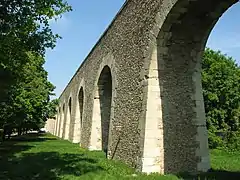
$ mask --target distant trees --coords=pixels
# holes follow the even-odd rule
[[[47,73],[43,68],[45,52],[47,48],[55,48],[56,40],[61,37],[51,31],[49,21],[55,18],[58,19],[62,14],[71,10],[71,8],[65,0],[10,0],[1,0],[0,3],[0,113],[0,129],[3,128],[9,132],[13,127],[18,129],[20,135],[25,129],[32,128],[38,128],[42,126],[49,115],[49,105],[50,97],[55,87],[47,80]]]
[[[209,141],[210,147],[214,148],[219,147],[228,147],[232,149],[240,148],[240,68],[231,57],[221,54],[221,52],[217,52],[207,48],[204,53],[202,66],[203,66],[202,76],[203,92],[204,97],[207,120],[207,125],[209,133]]]
[[[59,99],[53,99],[53,100],[49,102],[47,108],[47,112],[48,118],[55,118],[57,113],[57,109],[59,104]]]

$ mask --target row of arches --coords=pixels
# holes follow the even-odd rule
[[[111,71],[109,66],[105,66],[101,72],[97,82],[97,87],[95,88],[94,97],[93,99],[85,99],[84,86],[81,86],[76,96],[70,96],[66,102],[61,105],[58,109],[57,119],[55,127],[55,131],[54,134],[64,139],[73,141],[75,143],[81,143],[82,129],[84,121],[84,116],[85,102],[93,100],[94,108],[93,107],[92,126],[91,139],[90,146],[94,146],[93,150],[102,150],[107,153],[108,145],[109,134],[109,130],[111,114],[112,88],[112,76]],[[75,108],[75,111],[72,110]]]
[[[172,0],[174,1],[163,0],[161,8],[157,14],[156,23],[152,29],[147,32],[155,33],[151,41],[151,51],[146,59],[149,62],[146,69],[150,71],[144,74],[144,85],[146,83],[145,109],[141,109],[143,113],[140,129],[141,132],[140,143],[134,147],[142,150],[141,154],[133,158],[125,152],[125,158],[130,158],[134,159],[132,164],[139,163],[142,171],[147,172],[186,172],[207,171],[210,167],[207,132],[201,83],[201,59],[209,34],[221,15],[232,5],[238,1],[236,0],[223,1],[219,0]],[[90,144],[89,145],[91,149],[108,151],[111,134],[111,128],[113,93],[113,81],[110,66],[104,66],[98,77],[94,92],[85,92],[84,86],[82,86],[76,96],[70,96],[67,101],[60,106],[58,114],[57,135],[66,139],[71,139],[71,123],[80,128],[74,128],[73,136],[77,135],[77,142],[81,142],[82,132],[86,117],[85,110],[86,102],[93,101]],[[86,93],[94,93],[93,98],[86,99]],[[135,123],[141,120],[132,118],[131,120]],[[125,129],[132,136],[130,129]],[[129,57],[137,56],[129,53]],[[133,149],[126,149],[132,152]],[[124,140],[128,140],[126,136]],[[136,103],[135,99],[132,100]]]

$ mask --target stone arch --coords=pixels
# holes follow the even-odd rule
[[[111,135],[113,127],[111,119],[114,117],[114,98],[116,97],[116,93],[115,89],[116,85],[115,72],[114,74],[113,56],[109,55],[103,59],[103,61],[99,68],[100,70],[98,74],[95,86],[94,99],[93,105],[92,126],[90,143],[89,148],[91,150],[103,150],[106,154],[106,156],[109,151],[108,147],[109,149],[111,142]]]
[[[101,128],[102,146],[102,150],[105,152],[107,152],[108,147],[109,131],[110,120],[111,110],[112,92],[112,77],[110,68],[107,66],[105,66],[102,71],[99,78],[98,83],[98,89],[100,106],[101,124]]]
[[[84,94],[83,87],[81,87],[81,88],[78,95],[79,108],[80,112],[80,125],[82,125],[83,119],[83,112],[84,98]]]
[[[59,119],[57,129],[57,134],[56,134],[59,138],[60,136],[60,131],[61,125],[62,111],[61,106],[59,106]]]
[[[84,84],[84,80],[81,80],[81,82],[79,86],[79,88],[77,92],[76,105],[75,121],[74,126],[73,139],[73,143],[81,143],[81,135],[84,118],[84,104],[85,99]]]
[[[58,128],[59,118],[59,108],[56,108],[57,111],[56,118],[54,126],[54,133],[53,133],[56,137]]]
[[[65,127],[64,138],[65,140],[69,140],[70,128],[71,119],[72,113],[72,97],[70,96],[68,100],[66,112]]]
[[[64,125],[65,119],[65,103],[63,103],[61,117],[60,123],[61,122],[60,124],[59,137],[62,138],[64,137],[64,129],[65,129]]]
[[[59,106],[57,109],[57,120],[56,125],[55,136],[58,136],[59,128],[60,119],[61,113],[61,109]]]
[[[146,59],[145,63],[149,71],[145,73],[145,79],[147,86],[145,123],[142,132],[144,138],[141,163],[143,172],[151,172],[170,173],[207,171],[210,167],[207,132],[201,81],[201,58],[208,38],[211,31],[215,24],[224,12],[236,2],[236,0],[225,1],[217,0],[196,0],[192,1],[186,0],[176,0],[174,1],[164,0],[160,9],[156,17],[156,24],[153,26],[151,40],[151,53]]]

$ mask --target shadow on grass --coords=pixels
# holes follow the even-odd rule
[[[51,151],[49,152],[23,152],[37,146],[31,146],[32,143],[26,143],[29,142],[34,142],[53,141],[58,139],[51,136],[42,135],[36,134],[29,134],[19,137],[15,137],[7,141],[0,145],[0,180],[43,180],[56,180],[61,179],[65,176],[69,175],[70,179],[76,177],[83,175],[87,173],[96,173],[106,171],[98,165],[97,158],[92,155],[92,159],[82,153],[83,154],[60,153]],[[178,175],[179,179],[190,180],[223,180],[227,179],[234,180],[240,180],[240,172],[234,172],[218,170],[210,170],[209,172],[200,174],[195,176],[184,173]],[[154,178],[149,177],[149,179],[166,179],[163,177],[158,176]],[[15,155],[19,152],[18,156]]]
[[[31,149],[33,146],[25,144],[21,144],[19,143],[30,142],[40,142],[52,140],[57,140],[56,138],[48,137],[45,136],[45,135],[34,133],[30,133],[30,134],[19,136],[14,136],[10,139],[6,139],[6,141],[2,142],[0,145],[0,160],[4,158],[4,159],[9,158],[15,154],[17,153]]]
[[[12,179],[10,180],[20,179],[24,180],[26,179],[30,180],[31,179],[37,180],[48,179],[60,179],[60,176],[71,175],[76,176],[80,176],[86,173],[90,172],[94,172],[104,170],[96,164],[97,162],[93,159],[84,157],[83,155],[69,154],[61,154],[54,152],[42,152],[40,153],[25,153],[22,157],[9,159],[5,162],[0,161],[1,166],[0,175],[0,179]]]
[[[57,140],[57,138],[51,137],[47,137],[46,134],[32,133],[30,133],[25,135],[19,136],[15,136],[5,142],[10,141],[14,142],[14,141],[18,142],[22,141],[20,142],[39,142],[53,140]]]
[[[28,145],[21,142],[40,142],[48,140],[56,140],[58,139],[41,136],[35,134],[31,134],[25,136],[17,137],[13,138],[8,141],[4,142],[0,147],[0,179],[17,180],[38,180],[42,179],[53,180],[61,179],[61,176],[69,175],[76,176],[80,176],[89,172],[104,171],[101,167],[97,165],[97,160],[84,156],[84,154],[71,154],[67,153],[61,154],[57,152],[43,152],[29,153],[24,151],[31,149],[33,146]],[[16,156],[16,153],[20,153],[20,155]]]
[[[185,180],[229,180],[240,180],[240,172],[235,172],[220,170],[216,170],[212,169],[207,172],[196,175],[191,175],[186,173],[182,173],[178,174],[178,177]]]

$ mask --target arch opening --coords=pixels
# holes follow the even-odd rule
[[[64,139],[69,140],[70,134],[70,125],[71,121],[72,107],[72,99],[70,96],[68,103],[67,113],[66,115],[65,128]]]
[[[59,115],[59,108],[56,108],[57,111],[56,116],[54,127],[54,133],[52,133],[56,136],[57,136],[58,126],[60,113]]]
[[[103,150],[106,154],[107,155],[108,150],[109,130],[111,115],[112,90],[112,77],[110,68],[107,66],[105,66],[102,71],[98,80],[94,100],[93,118],[92,129],[90,147],[90,149],[95,150]]]
[[[78,97],[79,106],[78,109],[79,107],[80,117],[80,131],[81,131],[83,119],[83,114],[84,100],[84,95],[83,88],[82,86],[79,92]]]
[[[69,110],[68,108],[70,114],[71,114],[72,108],[72,99],[71,96],[69,100],[68,106]]]
[[[102,71],[98,82],[98,90],[100,103],[101,121],[102,139],[102,149],[106,154],[108,150],[109,129],[110,120],[111,110],[112,90],[112,77],[110,69],[108,66],[105,66]]]
[[[145,136],[142,171],[147,172],[175,173],[184,172],[193,172],[206,171],[210,169],[210,162],[208,146],[208,140],[201,80],[201,59],[209,36],[213,27],[224,12],[230,7],[238,1],[234,0],[227,1],[215,0],[196,0],[192,1],[186,0],[178,0],[167,15],[165,20],[156,39],[155,46],[151,59],[148,80],[148,93],[147,108],[145,130]],[[152,132],[156,132],[158,137],[154,136]],[[148,163],[153,161],[157,163]],[[147,147],[149,144],[152,148]],[[158,148],[158,152],[154,151]]]
[[[77,96],[76,109],[75,119],[74,128],[73,142],[76,143],[81,143],[81,137],[83,121],[84,102],[84,94],[83,87],[81,87],[79,91]]]
[[[61,107],[59,107],[58,110],[58,120],[57,125],[56,136],[60,137],[59,136],[61,123],[61,115],[62,111],[61,113]]]
[[[63,104],[61,116],[60,132],[60,137],[63,138],[64,137],[64,133],[65,119],[65,104]]]

